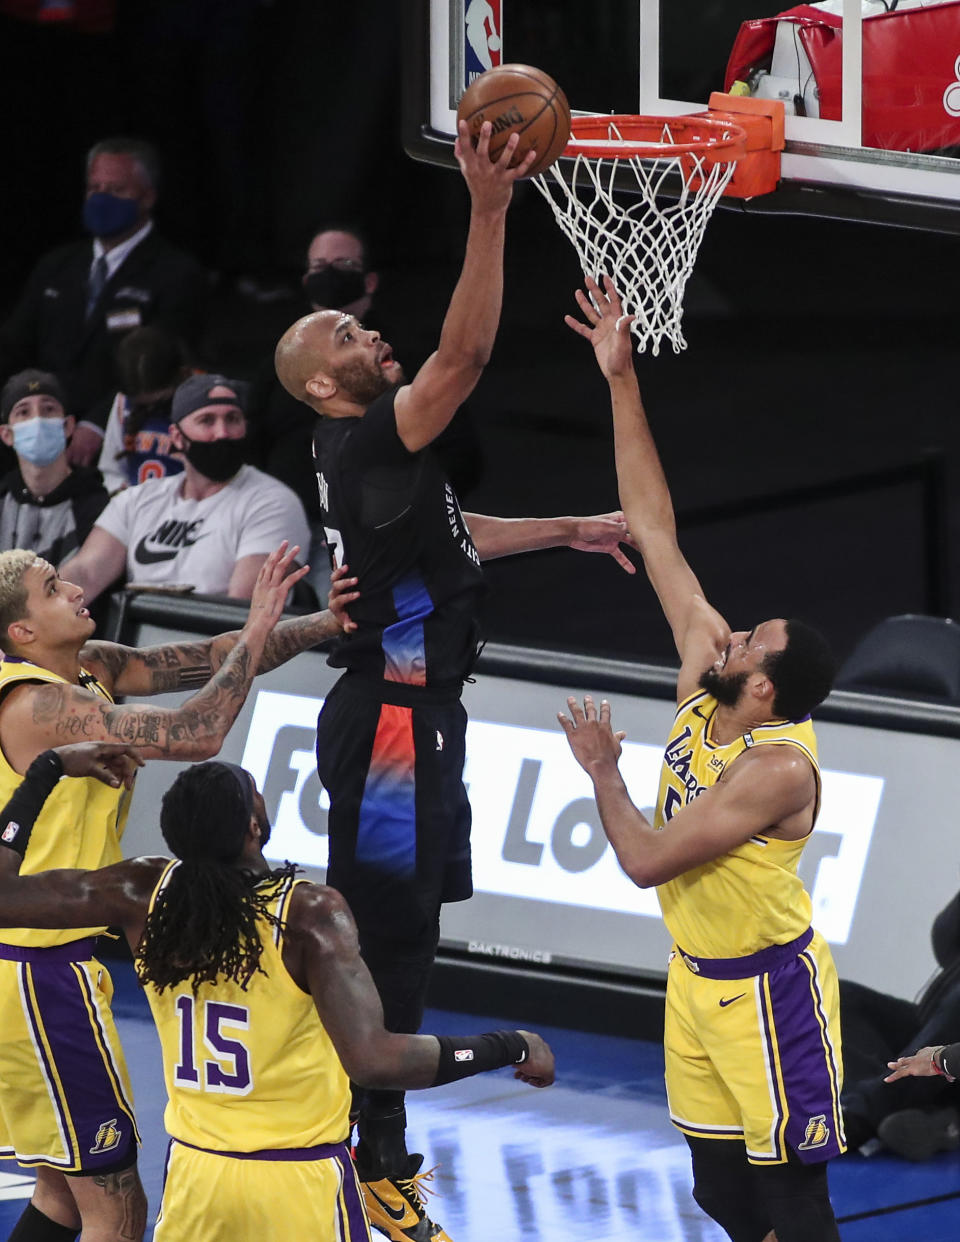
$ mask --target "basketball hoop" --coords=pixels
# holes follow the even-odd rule
[[[638,353],[650,348],[655,356],[665,338],[678,353],[687,347],[681,329],[684,291],[708,222],[722,194],[748,197],[774,189],[779,176],[779,151],[782,147],[783,103],[713,95],[709,113],[676,117],[606,116],[574,116],[564,159],[574,159],[568,182],[555,164],[533,180],[553,210],[557,223],[576,248],[583,273],[597,279],[609,274],[620,293],[625,313],[635,316],[631,329],[638,341]],[[715,101],[732,104],[738,112],[714,110]]]

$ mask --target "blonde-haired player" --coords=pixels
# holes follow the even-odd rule
[[[676,943],[668,974],[665,1028],[666,1079],[671,1118],[686,1137],[692,1151],[695,1199],[735,1242],[762,1242],[774,1229],[777,1242],[837,1242],[839,1236],[827,1190],[826,1161],[845,1149],[839,1101],[841,1073],[837,977],[828,946],[811,927],[811,901],[796,873],[799,856],[813,828],[820,802],[820,776],[810,711],[829,693],[834,663],[822,636],[800,622],[774,618],[735,634],[703,597],[701,586],[679,549],[671,500],[640,397],[628,327],[615,286],[607,277],[602,288],[590,278],[576,297],[586,324],[567,315],[567,324],[590,342],[610,389],[620,501],[681,655],[677,713],[664,756],[655,825],[633,805],[617,766],[623,734],[612,731],[609,704],[568,700],[572,718],[559,716],[573,752],[592,780],[604,829],[625,873],[641,887],[657,886],[665,923]]]
[[[9,797],[37,757],[49,748],[77,741],[135,744],[145,758],[196,759],[215,755],[243,704],[253,677],[341,630],[329,611],[280,621],[287,594],[305,571],[291,568],[297,549],[283,546],[268,556],[258,576],[244,630],[201,641],[173,643],[141,650],[92,639],[94,628],[80,588],[60,577],[53,566],[27,549],[0,552],[0,806]],[[110,974],[95,956],[94,939],[109,921],[100,915],[68,932],[12,926],[0,935],[0,1153],[37,1170],[36,1187],[13,1236],[17,1242],[62,1242],[80,1229],[99,1242],[139,1238],[146,1224],[146,1203],[136,1166],[138,1140],[127,1073],[110,1008]],[[101,868],[118,860],[130,793],[86,776],[58,782],[40,813],[41,832],[25,857],[24,871],[30,873],[56,868]],[[137,701],[143,696],[179,689],[196,691],[177,707],[155,707]],[[120,695],[135,701],[116,704]]]

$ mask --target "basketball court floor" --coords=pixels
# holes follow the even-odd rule
[[[724,1235],[691,1201],[687,1147],[666,1119],[662,1053],[658,1044],[556,1028],[540,1028],[557,1053],[557,1084],[540,1091],[518,1083],[505,1070],[408,1097],[410,1145],[424,1153],[424,1170],[436,1166],[428,1209],[456,1242],[488,1242],[492,1238],[555,1242],[723,1242]],[[847,1157],[831,1167],[832,1195],[845,1242],[955,1242],[960,1224],[960,1153],[949,1153],[917,1166],[884,1155]],[[143,1143],[141,1168],[153,1218],[158,1201],[166,1142],[162,1122],[164,1099],[158,1044],[145,1002],[128,964],[114,961],[110,968],[117,986],[115,1010],[131,1070]],[[0,1162],[0,1236],[7,1236],[29,1195],[32,1181],[11,1162]],[[494,1015],[484,1018],[430,1010],[424,1029],[449,1034],[516,1025]]]

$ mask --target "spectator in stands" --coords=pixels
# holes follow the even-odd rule
[[[56,376],[37,370],[26,370],[10,377],[0,394],[0,440],[16,454],[17,466],[0,480],[0,552],[17,547],[34,549],[38,556],[54,564],[73,553],[85,539],[109,498],[98,470],[91,467],[71,468],[67,458],[67,446],[74,427],[74,418],[66,413],[65,398]]]
[[[133,330],[120,344],[117,351],[117,362],[121,391],[117,393],[109,413],[99,461],[99,469],[110,494],[153,478],[160,478],[183,471],[183,458],[173,450],[170,436],[171,408],[174,391],[191,373],[184,346],[174,337],[151,324]]]
[[[64,575],[83,588],[87,605],[123,574],[130,585],[185,587],[204,593],[249,599],[259,571],[268,554],[283,540],[307,549],[309,533],[303,509],[295,494],[282,483],[243,463],[247,432],[242,385],[220,375],[191,375],[173,394],[170,431],[172,446],[186,458],[184,474],[149,480],[114,495],[78,553],[63,568]]]
[[[331,224],[323,227],[315,234],[308,247],[306,258],[307,270],[301,278],[305,293],[314,310],[328,308],[341,309],[365,323],[369,322],[375,292],[379,284],[379,274],[370,267],[368,246],[364,234],[354,225]]]
[[[0,375],[31,364],[54,372],[60,378],[69,408],[79,420],[68,455],[72,464],[90,464],[99,453],[108,407],[118,387],[115,365],[115,347],[127,332],[144,323],[160,324],[191,344],[198,338],[202,324],[207,279],[196,261],[157,235],[151,218],[157,195],[158,167],[154,148],[136,139],[118,138],[101,141],[88,152],[84,225],[93,240],[71,243],[43,255],[30,276],[19,302],[0,331]]]
[[[956,1150],[960,1144],[960,1088],[945,1077],[903,1077],[891,1084],[883,1080],[890,1064],[924,1046],[938,1046],[950,1041],[960,1030],[960,892],[935,918],[931,931],[934,954],[940,968],[916,1003],[886,994],[849,980],[840,979],[840,1000],[845,1082],[841,1100],[849,1150],[857,1150],[876,1137],[885,1148],[911,1160],[923,1160],[942,1150]]]

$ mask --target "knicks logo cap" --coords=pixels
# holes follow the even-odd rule
[[[57,376],[52,373],[31,368],[22,371],[10,377],[0,393],[0,421],[6,422],[13,407],[22,399],[37,395],[47,395],[57,400],[66,413],[66,403],[63,391]]]

